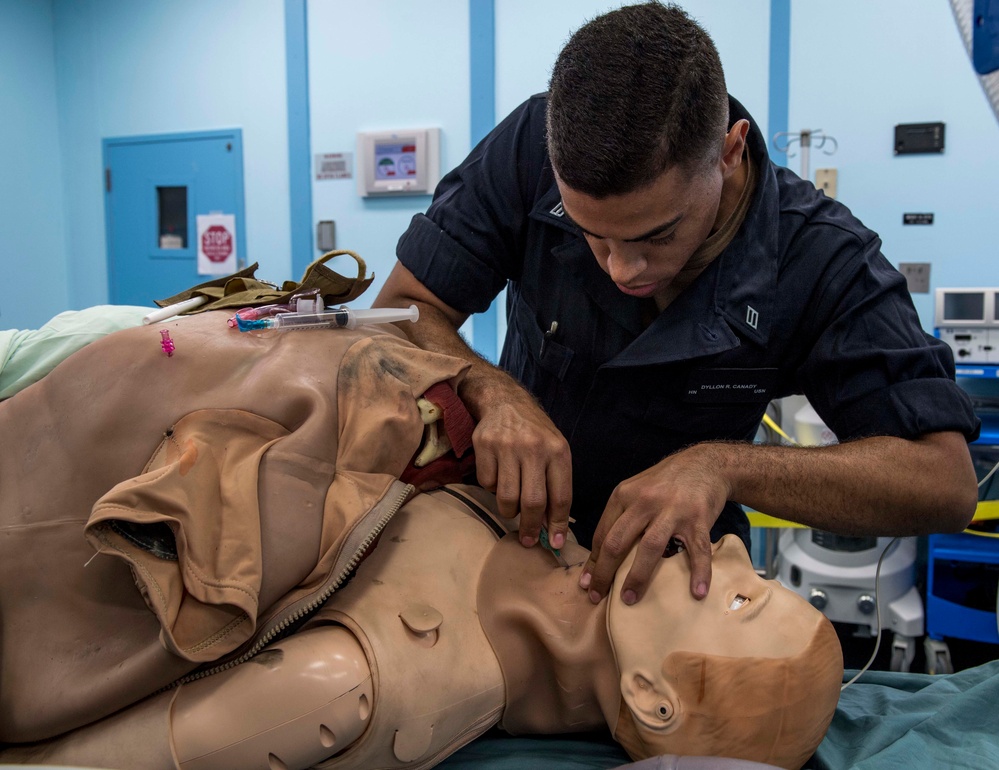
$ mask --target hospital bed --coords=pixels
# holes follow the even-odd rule
[[[842,693],[837,711],[824,741],[807,767],[819,770],[898,768],[940,768],[977,770],[999,767],[999,660],[952,674],[932,676],[923,674],[870,671]],[[32,332],[0,331],[0,398],[6,398],[44,376],[61,360],[83,346],[115,330],[137,325],[149,308],[99,307],[59,316],[43,328]],[[550,770],[593,770],[618,767],[629,762],[626,753],[607,735],[536,737],[511,737],[494,730],[457,752],[439,766],[448,770],[507,770],[540,767]],[[844,682],[856,672],[847,671]]]

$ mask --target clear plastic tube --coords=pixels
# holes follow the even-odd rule
[[[345,307],[318,313],[286,313],[270,317],[248,320],[236,316],[237,324],[240,331],[248,331],[268,329],[289,330],[297,330],[321,328],[342,328],[353,329],[358,326],[407,320],[415,323],[419,317],[417,305],[412,305],[408,308],[380,308],[356,310]]]

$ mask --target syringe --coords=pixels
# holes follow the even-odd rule
[[[295,330],[325,328],[342,328],[353,329],[358,326],[407,320],[415,323],[419,317],[417,305],[411,305],[408,309],[398,308],[379,308],[354,310],[343,306],[326,312],[310,313],[291,312],[252,320],[245,320],[237,313],[236,320],[239,331],[250,331],[270,329],[287,330]]]

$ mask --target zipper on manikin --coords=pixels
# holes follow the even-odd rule
[[[163,688],[170,689],[229,669],[248,661],[274,640],[291,625],[298,622],[318,609],[341,587],[388,523],[416,489],[413,485],[406,485],[389,508],[382,515],[354,551],[351,557],[335,579],[317,596],[304,606],[296,609],[274,625],[257,640],[248,651],[234,659],[210,668],[193,672],[180,678]]]

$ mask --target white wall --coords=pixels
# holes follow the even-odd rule
[[[62,177],[58,129],[52,4],[43,0],[4,0],[0,5],[0,277],[0,328],[32,328],[64,309],[67,302]]]
[[[71,308],[107,302],[107,267],[101,158],[102,138],[241,127],[243,138],[247,260],[261,262],[257,276],[278,282],[290,277],[290,243],[283,0],[171,0],[167,2],[135,2],[131,0],[54,0],[55,40],[62,158],[65,163],[65,204]]]
[[[835,3],[791,3],[790,129],[820,128],[837,139],[838,151],[831,157],[812,151],[811,167],[838,168],[838,197],[883,238],[885,255],[892,262],[931,262],[931,287],[999,285],[999,242],[996,231],[999,220],[999,126],[977,81],[947,0],[840,0]],[[893,156],[894,125],[938,121],[946,123],[944,154]],[[933,329],[932,293],[913,296],[924,327]],[[905,212],[933,212],[936,218],[932,226],[901,225]],[[787,165],[798,171],[800,158],[791,158]]]
[[[441,128],[441,174],[456,166],[470,151],[469,72],[469,0],[435,0],[431,3],[394,0],[349,3],[326,0],[310,0],[308,6],[311,139],[313,153],[356,152],[356,132],[363,131],[433,127]],[[379,199],[361,198],[356,191],[356,179],[313,181],[313,222],[329,219],[336,221],[336,247],[359,253],[377,278],[367,293],[353,304],[358,307],[369,307],[394,264],[396,244],[415,213],[426,211],[431,195]],[[354,276],[354,264],[347,256],[331,261],[331,268]]]

